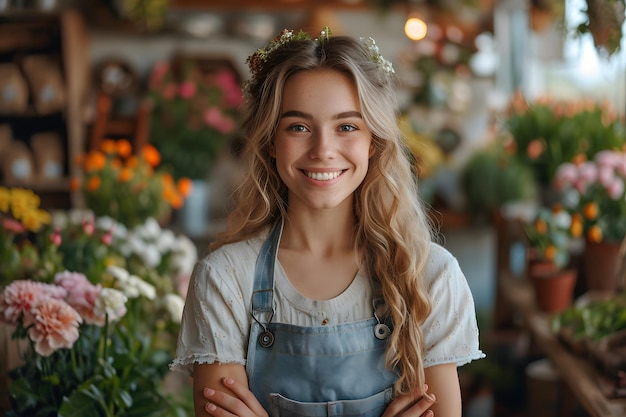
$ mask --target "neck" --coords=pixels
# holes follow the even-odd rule
[[[293,215],[292,213],[288,213],[284,224],[280,247],[286,249],[308,252],[319,254],[328,254],[339,251],[339,252],[350,251],[354,249],[354,219],[351,213],[342,215],[335,210],[328,210],[313,215],[307,214]]]

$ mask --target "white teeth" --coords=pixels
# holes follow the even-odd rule
[[[325,181],[334,179],[341,175],[342,171],[328,172],[313,172],[307,171],[306,174],[309,178],[320,181]]]

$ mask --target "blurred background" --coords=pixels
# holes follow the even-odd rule
[[[414,157],[421,195],[440,229],[439,241],[457,257],[474,295],[486,358],[460,369],[466,416],[626,416],[624,393],[624,338],[602,339],[626,329],[626,315],[621,297],[623,286],[620,244],[626,232],[626,201],[624,197],[624,117],[626,113],[626,55],[623,45],[624,0],[0,0],[0,189],[26,188],[37,194],[41,208],[50,212],[90,211],[98,216],[110,216],[131,228],[155,217],[162,228],[189,238],[200,257],[223,226],[230,207],[230,196],[239,179],[238,155],[243,145],[238,129],[241,85],[249,77],[246,58],[286,28],[317,34],[326,25],[337,34],[374,38],[382,54],[394,64],[402,113],[398,118]],[[161,184],[155,201],[126,186],[114,160],[98,163],[90,154],[111,149],[112,141],[130,145],[126,157],[151,144],[157,152],[159,170],[174,187],[166,197]],[[530,255],[548,259],[552,270],[575,269],[575,281],[556,291],[566,299],[555,308],[542,303],[548,289],[537,290],[531,279]],[[589,168],[597,156],[614,152],[617,182],[610,195],[584,193],[589,182],[607,184],[610,180]],[[578,335],[596,335],[582,355],[562,340],[565,327]],[[614,244],[599,251],[614,257],[585,266],[585,255],[592,244],[610,241]],[[590,305],[602,299],[604,311],[597,323],[577,328]],[[600,265],[607,265],[611,284],[597,288],[589,280]],[[581,174],[561,175],[566,168],[584,166],[595,172],[590,178]],[[597,220],[583,216],[589,202],[596,202]],[[163,389],[189,399],[186,389]],[[612,351],[612,366],[598,361]],[[17,278],[4,270],[4,285]],[[567,192],[567,178],[577,193]]]

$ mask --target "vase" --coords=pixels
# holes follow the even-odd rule
[[[587,241],[582,255],[582,259],[585,287],[586,291],[615,292],[618,287],[618,268],[621,261],[620,250],[621,242],[591,242]]]
[[[548,263],[537,262],[530,267],[528,271],[528,276],[531,282],[534,292],[537,305],[541,311],[548,313],[557,313],[563,311],[571,305],[573,297],[577,276],[576,270],[572,268],[561,269],[555,268],[552,264]]]
[[[177,219],[180,230],[189,237],[199,237],[208,234],[210,218],[210,208],[211,186],[206,180],[192,180],[192,188],[190,193],[186,198],[183,207],[177,212]]]

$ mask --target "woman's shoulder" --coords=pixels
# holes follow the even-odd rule
[[[429,257],[426,263],[423,276],[427,287],[432,292],[438,289],[462,286],[466,284],[466,279],[457,259],[448,249],[437,243],[431,241]]]
[[[264,233],[245,240],[226,244],[212,251],[202,258],[199,262],[204,265],[214,267],[234,265],[241,266],[249,264],[255,264],[262,245],[264,241]]]

